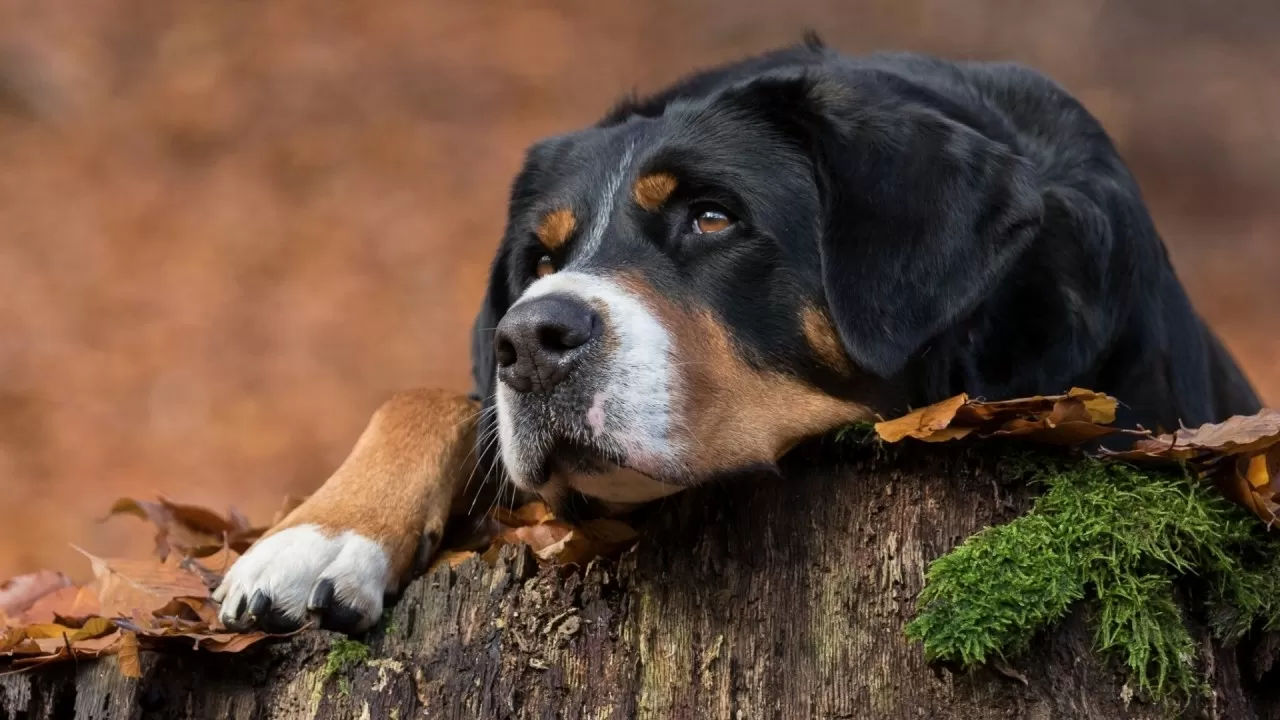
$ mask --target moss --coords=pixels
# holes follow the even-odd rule
[[[390,636],[396,634],[399,628],[393,613],[392,609],[388,608],[383,611],[381,620],[384,630],[384,635]]]
[[[325,664],[321,671],[318,687],[323,687],[333,676],[339,676],[337,682],[340,695],[345,697],[350,695],[350,685],[349,680],[344,674],[351,669],[368,661],[370,654],[370,649],[366,644],[343,638],[334,640],[331,645]]]
[[[860,445],[867,444],[879,440],[875,430],[875,423],[871,421],[862,421],[844,426],[835,431],[834,440],[839,443],[850,443]]]
[[[1255,518],[1223,498],[1213,487],[1182,472],[1146,472],[1124,464],[1085,460],[1069,462],[1022,456],[1009,461],[1008,468],[1045,488],[1029,513],[1009,523],[980,532],[929,566],[926,586],[918,600],[918,615],[908,626],[907,635],[922,642],[928,657],[973,666],[1025,650],[1036,633],[1063,619],[1076,601],[1088,600],[1098,648],[1123,662],[1135,686],[1155,699],[1168,700],[1206,689],[1195,665],[1196,646],[1175,599],[1175,587],[1185,583],[1201,601],[1216,636],[1234,641],[1257,624],[1269,629],[1280,623],[1280,558],[1276,542]]]

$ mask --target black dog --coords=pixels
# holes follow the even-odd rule
[[[1133,178],[1097,121],[1057,84],[1014,65],[951,62],[905,53],[847,58],[810,39],[803,44],[692,76],[651,98],[626,100],[592,128],[536,143],[512,189],[509,219],[474,335],[476,396],[469,400],[423,391],[400,394],[380,410],[346,462],[317,493],[234,565],[219,592],[227,625],[297,625],[311,608],[333,626],[359,632],[378,618],[382,602],[435,547],[453,501],[479,462],[561,508],[584,495],[610,506],[645,501],[724,474],[767,472],[797,442],[856,420],[893,414],[961,392],[992,399],[1061,392],[1074,385],[1109,392],[1124,402],[1120,422],[1170,430],[1255,411],[1259,401],[1228,353],[1195,313],[1167,258]]]

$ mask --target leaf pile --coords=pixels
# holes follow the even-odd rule
[[[270,637],[287,637],[259,632],[231,633],[218,621],[218,605],[210,596],[234,561],[266,530],[253,525],[233,509],[225,516],[202,507],[179,503],[163,498],[150,502],[125,497],[114,504],[105,518],[134,515],[154,527],[155,551],[151,559],[102,558],[76,547],[90,563],[94,580],[78,587],[64,574],[47,570],[21,576],[0,584],[0,671],[8,665],[14,672],[57,661],[119,655],[121,671],[130,678],[141,676],[140,650],[162,651],[182,648],[212,652],[240,652]],[[598,556],[615,553],[633,544],[638,534],[621,520],[597,519],[575,526],[555,517],[544,503],[534,502],[517,509],[495,508],[472,525],[473,531],[441,551],[434,564],[455,566],[474,556],[493,564],[502,546],[527,543],[542,562],[583,565]],[[273,525],[302,501],[290,497],[272,519]]]
[[[1204,425],[1198,428],[1183,428],[1174,433],[1141,440],[1129,451],[1106,453],[1107,457],[1138,463],[1187,463],[1205,477],[1210,478],[1227,497],[1249,509],[1270,525],[1275,521],[1280,508],[1280,411],[1265,409],[1252,416],[1235,416],[1221,423]]]
[[[117,516],[132,515],[155,525],[155,553],[162,561],[173,551],[192,557],[201,557],[215,553],[226,547],[241,554],[268,529],[301,503],[301,499],[288,497],[269,525],[255,526],[232,507],[225,517],[204,507],[177,503],[160,496],[156,501],[145,501],[132,498],[120,498],[110,509],[103,521]]]
[[[578,525],[572,525],[556,517],[544,502],[534,501],[514,510],[501,507],[493,508],[469,539],[454,543],[454,547],[440,552],[431,569],[447,564],[452,568],[477,555],[491,565],[496,562],[500,549],[507,545],[527,544],[540,561],[560,565],[584,565],[596,557],[613,555],[631,546],[639,535],[630,525],[619,520],[603,518],[590,520]]]
[[[263,633],[231,633],[217,621],[217,606],[210,597],[210,589],[238,555],[229,548],[202,559],[170,557],[163,561],[153,559],[101,558],[80,549],[93,568],[93,581],[77,587],[58,574],[45,571],[12,579],[0,588],[0,660],[20,669],[62,660],[93,658],[108,654],[119,654],[121,671],[128,677],[141,677],[138,650],[182,645],[214,652],[238,652],[269,636]],[[16,588],[28,591],[9,592]]]
[[[1018,437],[1049,444],[1076,445],[1114,434],[1147,434],[1142,432],[1124,430],[1109,426],[1115,419],[1117,400],[1105,394],[1075,387],[1063,395],[1033,397],[991,402],[970,399],[965,393],[916,410],[901,417],[874,424],[877,435],[886,442],[898,442],[908,437],[928,442],[944,442],[974,435],[978,437]]]
[[[972,436],[983,438],[1013,437],[1042,443],[1073,446],[1116,435],[1136,437],[1131,448],[1123,451],[1099,450],[1099,458],[1159,466],[1190,465],[1200,477],[1212,480],[1227,498],[1247,508],[1270,526],[1280,515],[1280,410],[1264,409],[1251,416],[1234,416],[1221,423],[1181,429],[1175,433],[1156,436],[1147,431],[1112,427],[1118,402],[1112,396],[1074,387],[1066,394],[991,402],[971,400],[965,393],[916,410],[901,417],[876,423],[873,430],[882,441],[894,443],[910,438],[928,442],[943,442]]]

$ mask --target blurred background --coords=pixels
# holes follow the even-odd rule
[[[286,494],[306,494],[340,462],[378,403],[396,388],[424,385],[468,389],[468,331],[504,218],[507,186],[531,140],[593,122],[624,90],[654,89],[692,68],[797,40],[809,26],[841,50],[917,49],[960,58],[1017,59],[1051,73],[1099,116],[1133,166],[1189,292],[1269,400],[1280,403],[1280,322],[1272,315],[1280,296],[1280,4],[1269,0],[873,0],[652,0],[626,3],[595,0],[385,0],[379,1],[0,0],[0,578],[45,566],[84,572],[70,541],[101,554],[148,552],[150,541],[131,519],[95,522],[119,495],[166,495],[267,520]]]

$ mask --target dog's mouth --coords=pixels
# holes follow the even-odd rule
[[[630,465],[624,455],[613,449],[602,448],[570,441],[562,441],[557,443],[544,462],[536,490],[547,497],[562,497],[565,490],[572,490],[594,499],[624,506],[645,502],[680,492],[685,486],[662,481]]]
[[[563,497],[566,492],[575,491],[598,500],[623,504],[642,503],[679,492],[688,484],[673,482],[662,472],[656,472],[652,453],[646,452],[643,445],[629,447],[625,436],[620,438],[610,433],[595,433],[590,427],[566,426],[556,419],[564,417],[564,413],[550,412],[544,407],[534,413],[522,412],[512,424],[519,429],[509,434],[503,449],[509,477],[518,487],[535,492],[551,500]]]
[[[567,478],[584,475],[602,475],[626,466],[626,458],[615,450],[584,443],[567,438],[563,438],[555,441],[546,453],[539,470],[530,481],[536,487],[541,487],[557,476]]]

